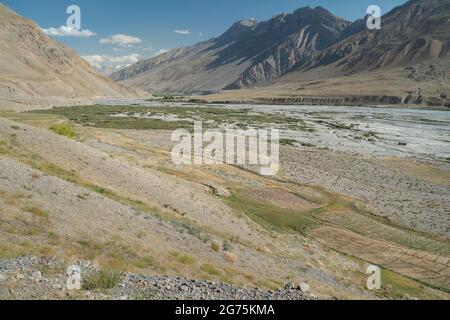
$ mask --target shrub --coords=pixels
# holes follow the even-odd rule
[[[66,137],[70,138],[74,138],[76,135],[75,131],[69,123],[64,123],[60,124],[57,124],[50,127],[50,130],[60,135],[66,136]]]
[[[176,259],[181,263],[187,265],[191,265],[195,263],[195,259],[193,257],[182,255],[184,256],[180,256]]]
[[[223,251],[231,251],[232,249],[232,248],[231,244],[227,241],[225,240],[223,243]]]
[[[226,252],[224,256],[225,256],[225,258],[228,263],[233,264],[237,261],[237,257],[234,253],[228,252]]]
[[[171,254],[170,255],[174,257],[177,257],[181,254],[177,251],[173,251],[169,253]]]
[[[212,243],[211,245],[211,249],[216,252],[218,252],[220,249],[219,245],[216,243]]]
[[[37,172],[33,172],[31,175],[32,179],[36,180],[40,178],[40,176]]]
[[[283,138],[279,140],[280,145],[294,146],[297,141],[293,139],[291,139]]]
[[[52,245],[60,245],[62,240],[62,237],[56,233],[52,232],[49,232],[47,238],[47,242]]]
[[[46,218],[48,217],[48,213],[38,208],[34,207],[28,207],[30,208],[25,208],[25,211],[30,213],[37,217],[42,218]]]
[[[197,227],[187,222],[178,220],[175,220],[171,221],[173,226],[177,228],[180,232],[188,233],[188,234],[196,237],[200,239],[201,233],[200,229]]]
[[[218,270],[213,266],[209,264],[204,264],[201,268],[202,271],[210,275],[217,276],[221,275],[220,274],[220,271]]]
[[[114,288],[119,282],[121,278],[121,274],[117,271],[105,270],[94,272],[89,274],[83,278],[82,287],[83,290],[106,290]]]
[[[158,265],[158,264],[154,257],[150,256],[146,256],[146,257],[136,259],[134,262],[134,265],[139,268],[141,269],[145,269],[151,267],[157,267]]]
[[[210,191],[211,195],[215,197],[219,196],[219,192],[218,192],[217,188],[213,187],[214,186],[209,186]]]

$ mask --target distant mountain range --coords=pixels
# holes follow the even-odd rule
[[[111,79],[127,85],[155,92],[175,92],[186,93],[207,92],[229,89],[254,88],[279,83],[288,75],[291,83],[297,74],[301,78],[308,74],[308,80],[313,80],[369,73],[401,66],[404,67],[437,59],[449,63],[450,35],[450,0],[413,0],[394,9],[382,17],[382,30],[367,30],[365,18],[352,22],[337,17],[322,7],[310,8],[301,8],[290,14],[281,14],[263,22],[248,20],[236,22],[222,36],[188,47],[175,49],[151,59],[144,60],[112,74]]]
[[[136,96],[139,94],[133,89],[127,88],[99,74],[84,60],[72,50],[45,35],[35,23],[18,15],[4,5],[0,4],[0,97],[52,97],[79,98],[103,96],[116,96],[121,97]]]
[[[126,66],[110,66],[94,64],[93,66],[98,73],[100,74],[108,77],[109,76],[115,72],[119,71],[122,69],[128,67]]]

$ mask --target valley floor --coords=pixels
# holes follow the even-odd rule
[[[281,148],[281,171],[277,177],[262,177],[249,168],[225,165],[176,167],[171,161],[171,131],[163,126],[178,125],[145,120],[127,121],[108,117],[110,110],[92,106],[90,110],[69,108],[27,113],[2,112],[0,119],[0,259],[11,259],[20,256],[59,257],[67,264],[86,259],[102,269],[153,275],[162,275],[228,283],[238,287],[256,287],[267,290],[282,288],[288,283],[308,283],[315,298],[359,299],[390,298],[448,299],[450,290],[450,164],[443,159],[388,156],[341,151],[288,141]],[[369,291],[365,288],[367,264],[382,266],[382,290]],[[20,281],[10,283],[9,292],[20,290]],[[89,291],[107,294],[111,289],[93,288]],[[258,115],[252,121],[267,121],[266,116]],[[187,114],[177,109],[181,118]]]

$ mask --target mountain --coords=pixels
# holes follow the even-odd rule
[[[371,31],[365,28],[361,31],[321,51],[314,57],[303,61],[296,66],[296,70],[304,71],[327,65],[334,64],[336,70],[343,74],[351,74],[366,71],[371,71],[392,66],[405,66],[435,59],[447,57],[450,49],[450,0],[414,0],[396,8],[382,17],[382,29],[378,31]]]
[[[0,97],[49,97],[84,98],[102,96],[117,96],[130,97],[139,95],[136,91],[122,86],[99,74],[85,61],[72,50],[45,35],[35,23],[18,15],[0,3]]]
[[[97,65],[93,65],[93,66],[98,73],[102,75],[107,77],[115,72],[119,71],[128,66],[109,66],[101,65],[95,64]]]
[[[228,56],[233,56],[236,51],[244,51],[245,58],[251,60],[251,66],[242,73],[237,80],[230,84],[225,88],[232,89],[265,85],[272,82],[289,71],[298,64],[307,61],[319,51],[338,41],[342,32],[349,26],[349,22],[335,16],[321,7],[313,9],[308,7],[299,9],[291,14],[282,14],[274,17],[268,21],[258,24],[248,38],[244,39],[244,46],[240,43],[236,43],[227,48]]]
[[[142,61],[110,76],[112,79],[128,85],[155,91],[178,91],[187,92],[221,90],[225,87],[237,87],[259,85],[265,85],[289,71],[295,65],[313,55],[316,51],[326,48],[338,40],[342,31],[352,23],[333,15],[321,7],[313,8],[306,7],[299,9],[292,13],[278,15],[267,21],[259,23],[253,20],[244,20],[237,22],[219,37],[190,47],[175,49],[152,59]]]
[[[404,67],[435,60],[448,61],[450,42],[450,0],[412,0],[394,9],[382,17],[382,29],[371,31],[366,28],[366,18],[350,22],[335,16],[322,7],[310,8],[301,8],[290,14],[277,15],[265,22],[257,22],[253,20],[245,20],[237,22],[221,36],[190,47],[175,49],[155,58],[142,61],[111,75],[112,79],[128,85],[152,91],[179,92],[185,93],[261,87],[276,83],[281,84],[286,77],[291,83],[295,78],[313,80],[349,76],[398,67]]]

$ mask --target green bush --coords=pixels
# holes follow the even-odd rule
[[[66,136],[66,137],[70,138],[74,138],[76,135],[75,131],[69,123],[64,123],[60,124],[57,124],[50,127],[50,130],[60,135]]]
[[[83,290],[106,290],[114,288],[120,281],[121,277],[120,273],[116,271],[105,270],[94,272],[89,274],[83,278],[82,287]]]

